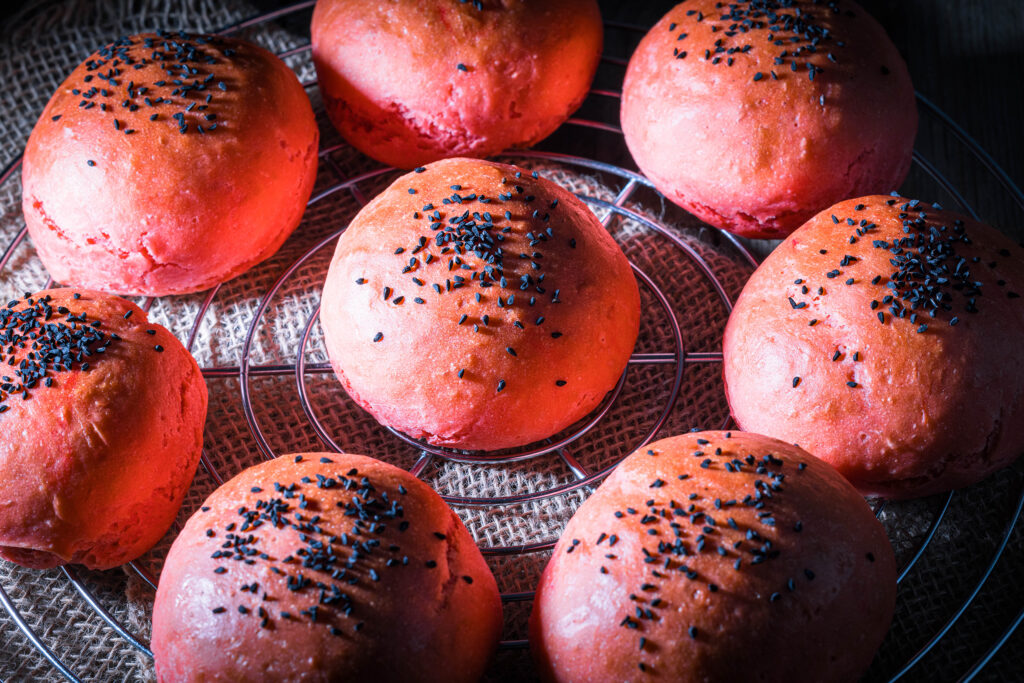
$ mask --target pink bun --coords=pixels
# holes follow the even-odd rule
[[[658,441],[629,455],[571,518],[539,583],[530,624],[530,647],[544,681],[608,683],[652,680],[682,683],[748,681],[789,683],[854,682],[867,669],[890,624],[896,599],[896,564],[884,530],[860,495],[831,468],[796,447],[759,435],[746,433],[698,432]]]
[[[152,647],[160,683],[195,681],[373,681],[383,683],[473,683],[480,678],[497,644],[503,622],[497,584],[467,529],[432,489],[404,470],[360,455],[319,453],[286,456],[249,468],[216,490],[190,519],[173,544],[161,574],[154,607]]]
[[[596,0],[530,0],[466,2],[447,0],[401,0],[380,4],[351,0],[318,0],[311,25],[313,57],[328,115],[341,134],[362,152],[389,165],[409,168],[452,156],[489,156],[511,147],[527,147],[550,135],[584,100],[596,70],[602,46],[602,23]]]
[[[892,190],[901,184],[909,170],[917,120],[913,89],[904,62],[880,25],[851,0],[823,3],[799,0],[792,9],[756,10],[747,3],[722,3],[715,0],[691,0],[674,7],[644,38],[631,59],[624,82],[621,118],[626,141],[639,167],[669,199],[709,224],[748,237],[781,238],[828,205],[849,197]]]
[[[71,73],[48,103],[28,140],[23,163],[23,208],[29,235],[54,281],[124,294],[158,296],[202,290],[232,278],[273,254],[299,224],[316,175],[318,134],[309,100],[293,72],[270,52],[239,39],[172,34],[125,37],[95,53]]]
[[[0,309],[1,346],[19,349],[5,367],[0,402],[0,557],[34,569],[76,562],[94,569],[109,569],[134,559],[150,549],[171,526],[194,475],[200,455],[207,404],[206,387],[197,364],[180,342],[162,326],[147,321],[146,312],[118,297],[87,290],[56,289],[43,291]]]
[[[475,450],[493,450],[523,445],[551,436],[590,413],[615,385],[625,368],[638,335],[640,302],[636,281],[625,255],[591,211],[569,191],[512,166],[469,159],[450,159],[398,179],[359,213],[340,238],[324,287],[321,314],[329,358],[347,393],[382,423],[438,445]]]
[[[1024,450],[1024,356],[1020,352],[1024,324],[1024,251],[993,228],[956,214],[897,197],[873,196],[841,202],[818,215],[784,241],[751,276],[729,318],[724,337],[724,372],[730,409],[739,426],[795,443],[834,466],[864,493],[896,498],[915,497],[966,486],[1013,462]]]

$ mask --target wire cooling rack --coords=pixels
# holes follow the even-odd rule
[[[543,458],[558,458],[573,476],[571,480],[544,489],[498,497],[483,495],[444,495],[449,504],[466,507],[509,506],[593,488],[618,462],[605,460],[597,467],[585,465],[574,457],[571,446],[603,421],[621,396],[628,375],[636,366],[657,365],[671,368],[670,385],[662,405],[630,447],[620,450],[623,456],[658,436],[684,388],[687,369],[696,365],[721,363],[721,351],[688,351],[684,346],[682,329],[665,291],[634,262],[633,271],[672,343],[660,352],[634,353],[616,387],[595,411],[575,425],[545,442],[496,453],[475,453],[431,446],[390,429],[414,454],[410,471],[419,477],[432,462],[448,460],[480,467]],[[913,649],[879,657],[867,677],[878,681],[947,679],[951,674],[964,681],[976,678],[1024,620],[1024,607],[1006,622],[989,629],[991,636],[969,657],[957,662],[958,671],[937,671],[925,667],[928,656],[941,647],[984,590],[1015,534],[1024,501],[1024,487],[1014,486],[1002,491],[1001,506],[1007,511],[989,545],[966,566],[955,569],[963,587],[956,603],[910,616],[925,623]],[[327,449],[343,450],[308,384],[312,377],[332,373],[329,364],[310,357],[308,346],[318,326],[319,308],[307,318],[291,363],[261,364],[254,361],[254,341],[265,325],[269,306],[300,270],[329,256],[342,229],[317,242],[289,266],[263,294],[246,332],[238,365],[201,368],[206,379],[238,378],[244,415],[256,444],[266,459],[278,456],[253,406],[253,380],[263,377],[292,378],[309,427]],[[697,269],[727,312],[733,301],[723,282],[702,254],[665,222],[635,208],[638,192],[660,198],[647,178],[611,161],[598,159],[605,147],[597,144],[592,155],[582,156],[556,151],[518,151],[514,158],[553,163],[612,179],[618,189],[613,199],[577,194],[600,215],[606,228],[615,217],[632,221],[672,244],[674,257]],[[937,537],[962,534],[968,543],[974,532],[951,528],[950,511],[964,493],[953,492],[930,500],[927,525],[915,536],[915,545],[905,555],[898,577],[902,602]],[[994,160],[927,98],[917,94],[921,112],[978,163],[988,181],[1001,187],[1008,202],[1024,213],[1024,196]],[[619,91],[594,89],[583,111],[598,111],[597,115],[569,119],[565,128],[622,144],[616,113]],[[944,197],[946,205],[979,219],[978,213],[962,192],[930,161],[915,150],[913,167],[924,198]],[[394,169],[378,169],[347,178],[332,155],[344,145],[323,145],[318,158],[345,179],[320,191],[308,201],[311,208],[335,193],[348,192],[361,205],[368,201],[364,191],[376,181],[394,176]],[[59,569],[83,602],[112,629],[145,656],[152,657],[148,644],[129,631],[87,586],[90,571],[70,566]],[[0,603],[31,645],[67,680],[76,681],[89,672],[74,672],[32,627],[1,584]],[[314,2],[303,2],[225,27],[220,34],[236,33],[274,21],[307,14]],[[481,548],[485,555],[519,555],[551,549],[554,539],[539,539],[518,545],[488,545]],[[221,287],[207,291],[184,341],[192,351],[204,318]],[[723,244],[753,268],[758,262],[744,242],[722,232]],[[621,34],[623,42],[635,44],[647,28],[607,22],[606,31]],[[0,273],[5,272],[27,235],[22,228],[0,256]],[[205,451],[200,462],[215,482],[221,483],[235,474],[217,466]],[[604,55],[601,70],[618,70],[619,83],[626,58]],[[155,590],[158,576],[135,561],[130,568]],[[0,189],[10,182],[21,164],[19,157],[0,174]],[[532,591],[502,593],[504,603],[532,601]],[[526,640],[509,638],[501,643],[506,651],[526,648]],[[278,54],[284,59],[308,53],[309,43]],[[873,507],[879,516],[894,507],[874,500]],[[141,306],[149,311],[155,300],[144,299]],[[316,88],[315,79],[302,84],[309,90]]]

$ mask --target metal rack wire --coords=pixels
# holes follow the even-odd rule
[[[573,475],[572,480],[543,490],[499,497],[481,496],[444,496],[448,503],[465,507],[504,506],[545,499],[597,484],[618,462],[591,469],[574,458],[571,446],[602,421],[620,396],[628,373],[636,366],[661,365],[673,367],[671,386],[663,407],[635,444],[621,451],[624,455],[654,439],[671,414],[684,383],[686,369],[698,364],[721,363],[721,352],[688,352],[684,347],[682,330],[667,296],[650,276],[633,263],[633,269],[643,289],[653,298],[667,323],[673,346],[657,353],[634,353],[614,390],[596,410],[579,423],[543,443],[497,453],[471,453],[430,446],[391,429],[392,433],[418,454],[410,471],[419,477],[434,460],[449,460],[481,467],[536,458],[558,458]],[[306,385],[308,377],[332,372],[329,364],[307,361],[307,347],[319,317],[319,308],[306,321],[293,363],[256,365],[252,359],[253,344],[272,299],[304,265],[332,248],[341,230],[319,241],[294,261],[263,295],[247,331],[238,365],[201,368],[205,379],[238,378],[245,417],[256,444],[266,459],[276,455],[254,410],[251,389],[253,378],[292,376],[310,428],[327,449],[342,450],[328,427],[320,420]],[[637,173],[603,161],[553,152],[519,151],[515,155],[616,177],[623,184],[612,202],[583,194],[580,198],[602,214],[605,227],[616,217],[634,222],[673,244],[677,256],[697,268],[728,312],[733,302],[711,264],[673,229],[632,208],[630,203],[640,188],[655,192],[651,182]],[[980,563],[981,575],[959,604],[912,656],[884,676],[892,682],[913,675],[922,659],[943,640],[981,592],[1004,553],[1018,523],[1024,504],[1024,487],[1005,522],[994,552]],[[1003,188],[1010,200],[1024,212],[1024,195],[984,150],[929,100],[918,94],[917,99],[923,110],[930,113],[973,155]],[[74,566],[60,569],[85,604],[133,647],[152,658],[148,643],[137,638],[104,607],[87,585],[88,572]],[[0,604],[34,648],[68,681],[80,680],[31,627],[1,584]],[[942,498],[928,526],[899,572],[899,583],[908,578],[932,542],[958,494],[953,492]],[[310,207],[336,192],[348,192],[362,206],[367,200],[362,188],[394,170],[380,169],[342,180],[309,199]],[[977,218],[976,210],[934,164],[915,151],[914,165],[960,205],[956,208]],[[969,664],[960,680],[972,680],[986,665],[1024,619],[1023,608],[975,662]],[[230,34],[312,8],[315,2],[305,1],[228,26],[219,33]],[[481,548],[486,555],[511,555],[541,551],[553,546],[554,540],[542,539],[519,545],[496,545]],[[206,313],[220,291],[219,285],[207,292],[184,343],[191,352]],[[621,136],[621,130],[607,121],[578,118],[569,120],[568,125]],[[27,230],[21,229],[0,256],[0,272],[7,268],[13,254],[23,243]],[[204,451],[200,462],[218,485],[235,473],[221,472]],[[742,242],[727,233],[721,234],[743,259],[756,267],[757,261]],[[129,565],[149,586],[156,588],[157,578],[135,561]],[[606,28],[640,36],[647,29],[637,26],[609,23]],[[9,182],[21,164],[20,156],[0,174],[0,187]],[[331,157],[340,145],[320,149],[320,160],[333,165],[339,176],[344,176]],[[532,592],[503,593],[505,603],[531,601]],[[592,90],[592,97],[618,99],[619,93],[610,90]],[[310,49],[308,44],[282,52],[281,57],[300,55]],[[509,649],[526,647],[525,640],[505,640],[502,647]],[[624,67],[625,59],[605,56],[603,63]],[[141,306],[148,311],[154,300],[146,299]],[[875,504],[876,514],[882,514],[885,504]],[[307,89],[317,86],[315,81],[303,83]]]

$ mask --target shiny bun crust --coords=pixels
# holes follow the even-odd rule
[[[328,355],[348,394],[384,424],[434,444],[472,450],[492,450],[524,445],[553,435],[589,413],[613,387],[626,366],[638,334],[640,301],[636,281],[621,249],[580,200],[564,189],[517,167],[469,159],[441,161],[399,178],[360,212],[340,238],[324,287],[321,315]]]
[[[968,485],[1009,464],[1024,450],[1024,356],[1019,352],[1024,326],[1024,250],[989,226],[917,201],[888,196],[873,196],[841,202],[818,215],[784,241],[752,275],[733,309],[724,334],[724,372],[730,408],[739,426],[798,444],[834,466],[864,493],[897,498],[920,496]]]
[[[665,439],[632,453],[576,512],[556,546],[538,587],[530,625],[531,649],[544,681],[614,683],[622,681],[751,681],[796,683],[856,681],[869,665],[890,624],[896,597],[896,561],[883,529],[864,500],[836,471],[792,445],[750,433],[702,432]]]
[[[193,477],[200,456],[207,403],[206,387],[196,362],[178,340],[162,326],[147,321],[146,313],[131,303],[117,297],[87,290],[51,289],[11,302],[0,310],[0,344],[6,351],[0,395],[0,558],[38,569],[74,562],[95,569],[109,569],[134,559],[152,547],[170,527]]]
[[[748,237],[781,238],[828,205],[850,197],[898,188],[909,170],[917,120],[913,89],[904,62],[880,25],[851,0],[779,2],[689,0],[673,8],[644,38],[631,59],[624,81],[621,118],[626,142],[639,167],[667,197],[709,224]]]
[[[252,680],[287,681],[474,682],[480,678],[501,632],[501,605],[496,583],[474,541],[457,516],[432,489],[404,470],[360,455],[318,453],[287,456],[249,468],[216,490],[190,519],[174,543],[161,574],[154,609],[152,641],[158,681]]]
[[[28,141],[23,162],[23,208],[29,233],[42,261],[56,282],[125,294],[153,296],[199,291],[232,278],[273,254],[300,222],[316,174],[318,134],[310,102],[292,71],[274,55],[250,43],[231,38],[162,33],[123,37],[93,54],[72,72],[47,104]]]
[[[341,134],[360,151],[387,164],[406,169],[450,156],[490,156],[507,148],[530,146],[553,132],[584,101],[597,67],[602,45],[602,23],[596,0],[480,0],[466,3],[453,0],[399,0],[386,3],[367,3],[360,0],[317,0],[311,27],[313,57],[328,115]]]

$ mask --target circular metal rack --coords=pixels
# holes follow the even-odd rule
[[[686,368],[695,364],[722,362],[720,352],[686,352],[682,330],[667,296],[650,276],[633,263],[634,275],[664,314],[673,348],[657,353],[634,353],[614,390],[595,411],[575,425],[545,442],[510,451],[482,454],[435,447],[390,430],[418,454],[410,471],[418,477],[435,458],[481,466],[545,457],[558,457],[573,475],[573,480],[539,491],[499,497],[444,496],[450,504],[468,507],[503,506],[549,498],[596,484],[614,468],[616,461],[591,471],[574,458],[569,447],[605,418],[621,392],[632,367],[649,364],[672,366],[674,370],[665,405],[644,430],[641,439],[622,450],[623,455],[651,441],[669,418],[682,388]],[[264,458],[276,457],[253,408],[250,384],[256,377],[293,375],[299,399],[311,429],[328,449],[343,450],[318,416],[305,383],[310,376],[332,372],[328,363],[307,362],[307,347],[319,317],[319,308],[307,319],[293,363],[258,365],[251,358],[255,336],[272,299],[303,266],[333,247],[341,230],[319,241],[290,265],[264,294],[247,331],[237,367],[202,367],[206,379],[237,377],[240,381],[241,402],[249,428]],[[635,222],[668,241],[705,279],[728,312],[733,303],[721,280],[703,256],[671,228],[630,207],[630,202],[643,187],[656,193],[651,182],[638,173],[595,159],[531,150],[514,152],[515,157],[559,164],[585,172],[598,172],[624,183],[612,201],[582,194],[578,196],[600,213],[606,228],[615,216]],[[1007,547],[1022,512],[1024,487],[1017,493],[991,555],[981,558],[973,569],[981,573],[951,613],[937,619],[939,625],[912,655],[880,676],[879,680],[895,680],[920,674],[914,667],[946,637],[981,592]],[[963,145],[1001,186],[1012,203],[1024,211],[1024,195],[986,152],[929,100],[918,94],[917,102]],[[139,651],[152,657],[148,644],[131,634],[85,585],[86,570],[68,565],[60,570],[82,599],[107,625]],[[0,604],[35,649],[68,681],[80,680],[31,627],[1,584]],[[899,570],[898,581],[903,583],[937,535],[958,493],[940,497],[926,529]],[[396,171],[386,168],[347,178],[310,198],[310,207],[336,192],[349,192],[361,206],[367,202],[361,187]],[[915,150],[914,165],[960,206],[954,207],[976,218],[975,209],[938,168]],[[976,677],[1024,619],[1022,608],[973,663],[967,661],[960,681]],[[315,4],[308,0],[222,28],[221,34],[236,33],[294,13],[308,10]],[[485,555],[510,555],[540,551],[552,547],[555,540],[545,539],[520,545],[482,547]],[[191,352],[204,317],[221,288],[208,290],[184,342]],[[566,124],[621,136],[621,130],[611,123],[574,117]],[[0,272],[7,268],[12,256],[25,239],[26,229],[20,230],[0,257]],[[725,232],[721,235],[752,268],[758,262],[742,242]],[[200,462],[217,484],[235,473],[220,472],[204,451]],[[647,28],[607,22],[607,30],[625,32],[638,38]],[[157,577],[134,561],[130,567],[155,590]],[[21,161],[20,156],[0,174],[0,188],[11,180]],[[503,593],[504,603],[532,600],[532,592]],[[592,89],[591,96],[617,101],[618,91]],[[321,148],[320,161],[335,164],[330,155],[342,145]],[[281,57],[295,56],[310,50],[309,43],[280,53]],[[506,649],[525,648],[525,640],[505,640],[501,646]],[[624,67],[624,59],[604,56],[603,64]],[[145,299],[141,306],[148,311],[154,299]],[[875,503],[875,513],[880,515],[886,504]],[[317,86],[314,79],[303,84],[308,89]]]

